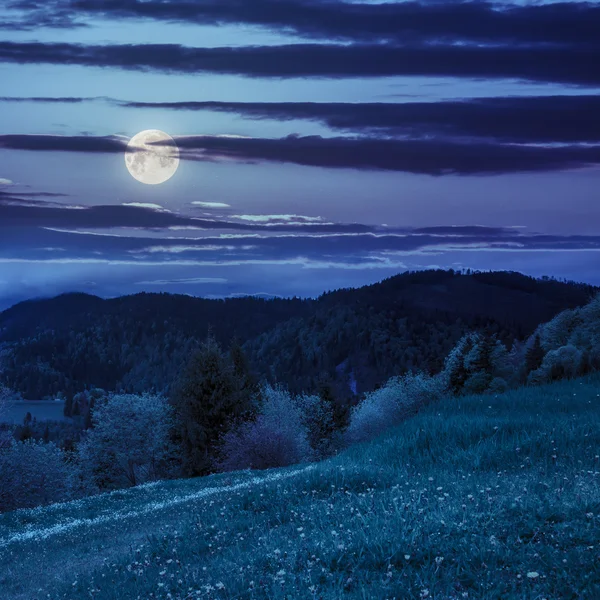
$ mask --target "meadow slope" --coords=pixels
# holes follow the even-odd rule
[[[0,516],[0,598],[5,599],[110,599],[363,598],[600,599],[600,377],[523,389],[496,396],[475,396],[443,400],[371,443],[358,445],[323,463],[257,473],[243,472],[190,480],[170,481],[39,509],[18,511]]]

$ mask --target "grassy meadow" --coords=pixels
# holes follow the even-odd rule
[[[450,398],[437,403],[373,442],[358,445],[322,463],[260,472],[247,471],[189,480],[167,481],[62,504],[0,515],[0,598],[30,600],[67,598],[108,600],[137,599],[377,599],[600,599],[600,377],[596,377],[516,390],[504,394]]]

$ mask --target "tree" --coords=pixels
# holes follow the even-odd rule
[[[418,373],[392,378],[381,388],[367,395],[360,404],[352,410],[350,423],[346,432],[346,438],[349,443],[367,441],[376,437],[391,427],[395,426],[416,412],[422,407],[440,398],[443,394],[446,382],[443,377],[432,377],[422,373]]]
[[[310,448],[307,428],[304,422],[301,407],[286,390],[267,387],[262,392],[263,401],[260,410],[255,420],[237,425],[223,435],[220,444],[219,458],[215,462],[217,469],[224,471],[238,470],[247,468],[262,469],[287,466],[307,460],[310,456]]]
[[[51,442],[46,444],[32,440],[24,441],[11,440],[0,447],[0,480],[2,484],[0,488],[0,512],[22,508],[29,508],[44,504],[70,499],[72,495],[72,487],[74,468],[67,460],[63,451]]]
[[[544,358],[545,353],[542,347],[539,333],[535,334],[531,346],[526,350],[525,357],[525,365],[526,375],[540,368]]]
[[[246,408],[239,405],[239,389],[231,362],[222,352],[220,347],[213,337],[209,336],[189,361],[174,393],[173,402],[175,406],[178,432],[182,447],[184,472],[189,475],[202,475],[210,472],[219,440],[241,416]]]
[[[453,349],[446,358],[443,375],[446,380],[447,388],[454,394],[459,394],[462,390],[470,374],[465,363],[466,356],[472,349],[474,345],[473,334],[466,334],[461,338]]]
[[[233,370],[235,392],[237,396],[236,402],[239,406],[238,413],[240,420],[249,420],[255,416],[258,408],[257,399],[260,394],[260,389],[256,378],[250,369],[250,365],[247,357],[237,338],[234,338],[230,346],[229,355]]]
[[[139,395],[115,394],[97,403],[92,418],[93,428],[87,431],[78,447],[80,461],[86,477],[100,488],[116,488],[126,486],[131,486],[165,477],[171,473],[174,449],[170,440],[170,435],[173,424],[173,411],[164,397],[150,394]]]

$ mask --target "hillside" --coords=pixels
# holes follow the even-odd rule
[[[537,326],[563,310],[585,304],[596,290],[592,286],[536,279],[509,272],[461,274],[453,271],[425,271],[398,275],[375,285],[326,293],[317,299],[262,299],[251,297],[215,300],[165,294],[142,294],[107,300],[83,294],[67,294],[52,299],[23,302],[0,314],[0,342],[6,383],[32,400],[62,392],[69,395],[88,387],[137,392],[149,390],[167,391],[192,353],[210,329],[219,342],[226,347],[234,336],[242,343],[257,375],[286,384],[292,391],[313,390],[318,380],[328,377],[340,395],[351,395],[351,382],[357,394],[372,389],[392,376],[416,369],[438,372],[445,356],[465,332],[484,328],[509,344],[530,334]]]
[[[240,472],[197,479],[165,482],[38,509],[0,515],[0,596],[7,600],[73,599],[94,598],[98,600],[222,598],[275,599],[392,598],[567,599],[600,597],[600,472],[598,452],[600,445],[600,380],[598,376],[497,395],[461,397],[441,401],[373,442],[356,446],[323,463],[258,473]]]

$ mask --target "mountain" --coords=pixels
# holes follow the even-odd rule
[[[366,287],[333,291],[315,299],[269,299],[250,297],[215,300],[180,295],[144,293],[107,300],[85,294],[65,294],[51,299],[23,301],[0,314],[0,342],[3,379],[27,398],[37,399],[63,392],[68,395],[89,387],[138,392],[149,390],[168,391],[195,347],[210,332],[225,347],[235,338],[242,344],[255,371],[263,378],[288,385],[292,391],[311,391],[326,382],[344,396],[372,389],[390,377],[411,370],[439,371],[444,357],[466,331],[483,330],[496,335],[508,345],[531,334],[536,327],[564,309],[584,305],[598,289],[588,285],[533,278],[510,272],[470,273],[436,270],[404,273]]]

